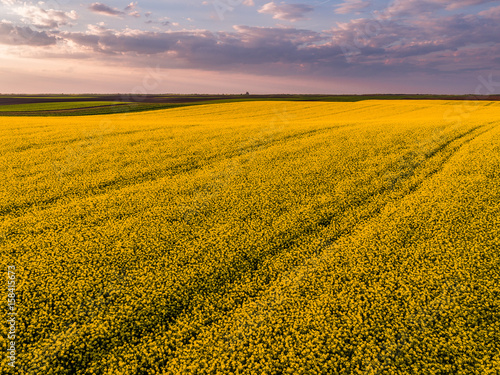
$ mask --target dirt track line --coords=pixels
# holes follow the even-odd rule
[[[400,201],[412,194],[420,188],[426,180],[431,178],[442,170],[446,164],[465,144],[469,143],[478,137],[496,128],[500,124],[496,124],[466,140],[454,147],[448,155],[433,169],[419,181],[408,188],[405,193],[396,199]],[[385,203],[375,208],[368,213],[362,216],[353,226],[339,234],[331,238],[328,238],[322,246],[323,249],[333,244],[343,237],[348,236],[354,233],[356,229],[374,219],[381,214],[382,210],[389,204]],[[452,143],[470,135],[476,130],[483,128],[495,122],[492,122],[486,125],[479,126],[446,142],[443,146],[439,147],[432,155],[417,165],[413,170],[419,167],[426,162],[431,162],[431,159],[437,155]],[[358,207],[363,203],[367,202],[372,197],[382,194],[390,188],[387,187],[383,187],[372,194],[355,206]],[[403,181],[414,175],[414,173],[404,176]]]
[[[135,176],[127,178],[116,178],[110,181],[104,181],[86,190],[84,196],[79,195],[78,191],[72,193],[67,195],[59,195],[42,201],[34,202],[26,202],[18,204],[12,204],[0,207],[0,217],[10,215],[14,217],[20,217],[33,206],[41,206],[45,209],[49,209],[52,205],[64,200],[72,197],[84,199],[93,197],[126,188],[160,180],[164,178],[173,177],[178,175],[192,172],[207,167],[214,161],[229,161],[246,154],[261,151],[287,141],[297,141],[304,137],[313,136],[336,128],[357,125],[355,124],[350,124],[343,126],[336,126],[309,130],[301,133],[289,135],[263,144],[253,145],[249,145],[235,149],[226,157],[222,158],[217,154],[206,157],[203,164],[190,165],[189,160],[184,163],[178,163],[166,169],[168,173],[161,173],[164,169],[145,172]],[[106,136],[117,135],[118,134],[107,134]],[[118,135],[127,134],[127,132],[123,132]],[[43,150],[43,146],[38,148]],[[22,151],[27,150],[24,147]],[[142,130],[136,131],[141,132]]]

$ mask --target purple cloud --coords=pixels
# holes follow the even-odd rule
[[[370,6],[370,2],[365,0],[344,0],[344,2],[343,3],[338,5],[334,13],[341,14],[357,13],[359,12],[364,9],[365,9]]]
[[[288,21],[293,22],[304,19],[306,14],[314,9],[312,6],[305,4],[289,4],[282,2],[278,4],[271,2],[262,6],[258,11],[259,13],[268,14],[272,14],[274,19],[284,20]]]
[[[28,27],[19,27],[5,21],[0,21],[0,44],[11,45],[38,46],[36,47],[54,45],[56,44],[56,38],[48,34],[44,31],[42,32],[36,31]]]
[[[125,7],[125,11],[134,11],[136,8],[138,3],[136,2],[131,2],[130,4]]]
[[[387,9],[387,13],[393,15],[416,15],[433,12],[440,9],[445,9],[450,10],[462,8],[469,6],[487,4],[498,0],[459,0],[455,1],[445,0],[395,0]]]
[[[500,20],[500,6],[497,6],[481,12],[478,14],[486,18],[496,19]]]
[[[154,30],[108,29],[102,25],[89,25],[86,31],[56,31],[40,33],[5,22],[0,24],[0,44],[38,46],[37,55],[48,58],[64,57],[63,46],[70,46],[74,55],[80,54],[102,63],[141,66],[159,63],[166,68],[172,68],[284,76],[303,75],[307,77],[370,79],[416,77],[454,77],[454,82],[463,76],[497,69],[500,58],[500,5],[476,14],[461,14],[447,15],[426,13],[425,17],[408,15],[420,6],[416,1],[410,0],[404,3],[398,0],[392,4],[387,12],[374,14],[369,18],[360,18],[337,24],[329,30],[317,31],[288,27],[270,27],[236,26],[231,31],[186,30],[178,31],[170,30],[162,31],[159,22],[169,23],[163,18],[145,17],[147,23],[155,24]],[[295,21],[304,17],[312,8],[295,7],[277,8],[288,4],[271,2],[264,6],[274,18]],[[454,3],[437,0],[423,0],[439,9],[455,6],[473,5],[486,0],[464,0]],[[345,0],[337,9],[356,11],[365,8],[365,1]],[[125,15],[135,11],[135,3],[130,3],[127,12],[115,11]]]
[[[15,13],[21,16],[23,20],[33,26],[40,28],[53,29],[62,26],[70,24],[79,17],[77,16],[76,11],[65,12],[65,11],[50,9],[46,10],[36,6],[24,4],[24,6],[18,8],[14,8]]]
[[[102,3],[99,3],[95,2],[97,3],[92,3],[89,7],[90,10],[95,13],[103,14],[109,16],[122,16],[126,13],[115,8],[110,7]]]
[[[410,72],[458,72],[469,67],[472,63],[482,69],[493,69],[499,56],[493,46],[499,43],[500,25],[496,19],[473,15],[456,15],[445,18],[434,19],[430,18],[417,20],[413,22],[397,22],[393,20],[380,20],[360,19],[345,23],[329,31],[319,32],[293,28],[280,28],[236,26],[233,32],[185,31],[173,31],[161,32],[130,30],[123,32],[97,27],[91,28],[86,32],[59,32],[58,37],[72,42],[103,56],[118,55],[123,59],[135,59],[141,56],[163,56],[169,66],[208,70],[243,69],[259,70],[272,64],[279,64],[281,72],[294,71],[299,65],[303,71],[322,72],[327,75],[392,73],[396,70]],[[372,22],[377,22],[380,29],[378,33],[369,36],[360,34],[369,28]],[[351,56],[346,60],[346,45]],[[486,54],[479,59],[473,55]]]

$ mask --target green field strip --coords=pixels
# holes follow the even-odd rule
[[[0,112],[15,112],[18,114],[25,112],[34,112],[47,111],[60,110],[83,109],[91,107],[109,106],[127,104],[119,102],[110,102],[88,101],[84,101],[80,102],[62,102],[40,103],[23,104],[7,105],[0,105]]]

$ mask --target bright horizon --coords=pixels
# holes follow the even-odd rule
[[[122,93],[145,94],[251,94],[405,94],[488,95],[500,93],[500,6],[498,1],[486,0],[378,0],[374,1],[356,0],[331,1],[187,0],[122,2],[118,1],[72,3],[66,0],[30,1],[0,0],[0,93],[5,94],[116,94]]]

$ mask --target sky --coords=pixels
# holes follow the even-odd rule
[[[35,1],[0,0],[0,93],[123,93],[146,94],[168,93],[259,94],[299,93],[314,94],[410,93],[433,94],[500,94],[500,1],[484,0],[313,0],[309,1],[211,0],[122,1],[108,0],[104,2],[59,0]]]

